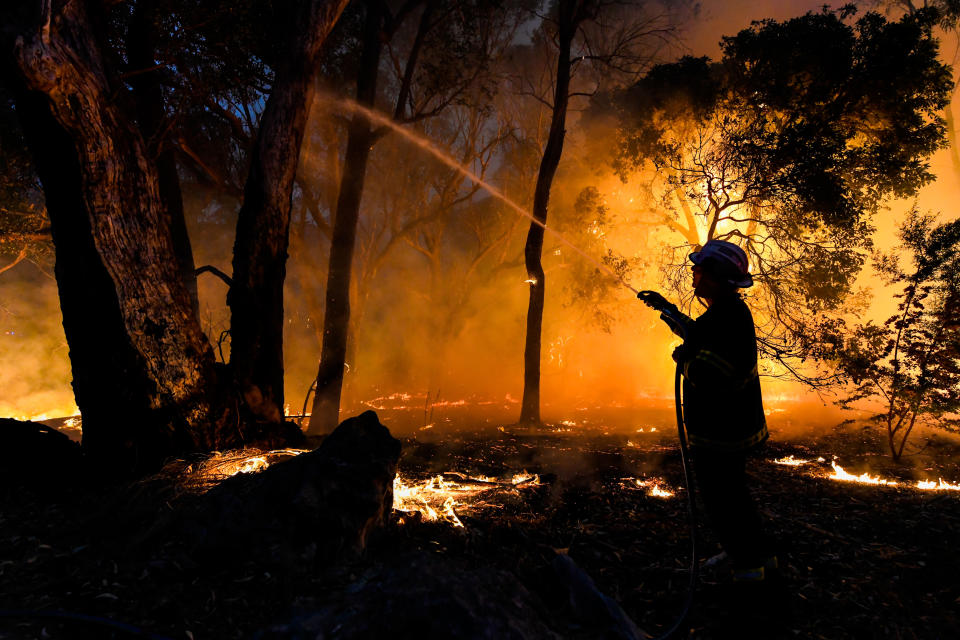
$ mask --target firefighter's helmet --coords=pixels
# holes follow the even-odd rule
[[[720,240],[709,240],[701,249],[690,254],[689,258],[696,265],[700,265],[704,270],[738,288],[749,287],[753,285],[753,280],[749,270],[749,263],[747,255],[742,248],[731,242]]]

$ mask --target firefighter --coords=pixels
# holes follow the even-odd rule
[[[751,313],[737,290],[753,285],[745,252],[737,244],[713,239],[691,255],[694,293],[708,308],[695,321],[681,313],[656,292],[642,292],[638,295],[644,303],[662,312],[662,317],[684,341],[672,354],[683,374],[683,405],[686,428],[697,485],[710,523],[718,540],[732,562],[734,582],[760,584],[772,578],[777,571],[777,560],[770,543],[764,535],[755,503],[748,489],[746,467],[748,455],[762,445],[768,437],[757,367],[757,352],[755,328]]]

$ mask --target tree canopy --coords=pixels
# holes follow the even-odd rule
[[[851,10],[825,10],[781,22],[766,19],[722,41],[722,60],[688,57],[653,69],[637,85],[595,101],[593,116],[615,117],[619,133],[612,164],[624,180],[643,180],[656,202],[649,212],[684,237],[666,275],[680,289],[687,252],[710,239],[733,239],[747,250],[757,285],[762,350],[785,363],[792,358],[822,354],[823,345],[814,329],[825,314],[841,309],[872,246],[873,219],[889,197],[909,197],[934,178],[927,159],[946,143],[941,111],[948,101],[952,85],[950,68],[938,61],[938,42],[930,35],[937,13],[920,11],[893,22],[871,12],[851,23]]]

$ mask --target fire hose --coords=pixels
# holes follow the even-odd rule
[[[674,387],[675,391],[675,407],[681,463],[688,500],[688,519],[690,535],[690,561],[689,578],[685,603],[679,615],[667,630],[651,640],[667,640],[673,637],[684,623],[692,610],[699,573],[699,567],[696,543],[697,519],[696,509],[688,460],[689,454],[686,436],[682,400],[682,364],[678,362],[675,369]],[[685,318],[674,305],[668,302],[658,293],[651,291],[639,291],[637,297],[644,303],[661,312],[661,317],[675,333],[686,339],[687,335]]]

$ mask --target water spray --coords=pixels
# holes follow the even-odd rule
[[[405,128],[389,117],[352,100],[326,95],[322,99],[364,116],[372,122],[388,128],[406,140],[427,152],[451,168],[457,171],[507,205],[517,213],[529,219],[564,244],[635,294],[641,293],[609,267],[588,254],[561,234],[538,219],[533,214],[510,198],[498,188],[488,182],[445,152],[437,147],[429,140]]]

